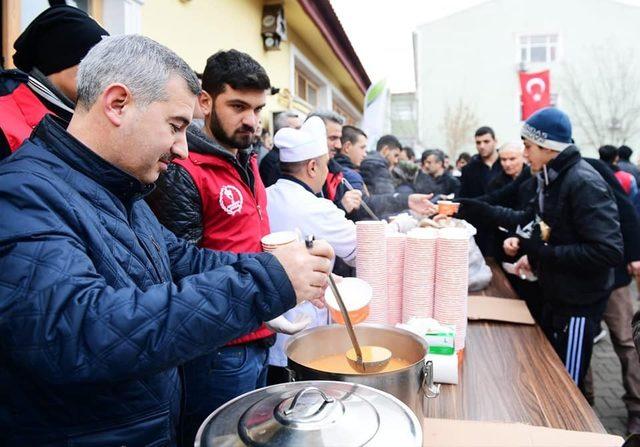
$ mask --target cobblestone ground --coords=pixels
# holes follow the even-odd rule
[[[608,333],[607,337],[595,345],[592,360],[592,367],[594,378],[594,386],[595,404],[594,408],[602,423],[609,433],[625,437],[627,416],[625,407],[622,398],[624,391],[622,384],[620,363],[613,349]],[[636,287],[632,283],[633,299],[636,311],[638,307],[638,299]]]
[[[622,400],[624,390],[622,385],[620,364],[611,344],[608,334],[607,337],[595,345],[592,361],[592,367],[594,382],[595,410],[602,423],[609,433],[618,435],[625,436],[626,432],[626,422],[627,418],[626,409]]]

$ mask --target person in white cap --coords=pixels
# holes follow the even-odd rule
[[[306,235],[311,234],[326,240],[333,246],[337,256],[350,265],[355,264],[356,248],[356,239],[355,224],[345,217],[345,213],[332,202],[319,196],[327,176],[329,157],[326,142],[326,131],[323,121],[317,117],[312,117],[303,124],[302,129],[285,128],[277,132],[274,138],[275,145],[280,148],[280,158],[283,175],[275,184],[267,188],[267,210],[271,224],[271,231],[279,231],[299,229]]]
[[[346,218],[344,211],[340,210],[333,202],[320,196],[327,176],[329,157],[326,139],[326,128],[320,117],[310,117],[300,129],[283,128],[274,135],[274,144],[280,151],[281,178],[273,185],[267,188],[267,209],[272,231],[299,230],[304,236],[311,235],[326,240],[334,248],[336,255],[350,265],[355,265],[356,249],[356,231],[355,224]],[[287,381],[286,370],[287,359],[283,349],[288,335],[278,334],[275,345],[271,349],[269,355],[269,364],[268,383],[272,384]],[[288,319],[294,321],[304,315],[313,320],[308,328],[328,324],[327,310],[305,305],[295,307],[283,315]]]

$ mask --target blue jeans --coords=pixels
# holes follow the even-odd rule
[[[184,406],[180,438],[182,446],[193,446],[197,431],[204,420],[215,410],[230,400],[244,393],[266,386],[268,353],[268,349],[260,341],[239,345],[222,347],[210,354],[191,361],[184,365],[183,370]]]

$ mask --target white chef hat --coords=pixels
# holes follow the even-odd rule
[[[282,128],[274,135],[274,145],[280,150],[279,155],[280,161],[285,162],[296,162],[312,159],[328,153],[325,125],[321,118],[314,116],[305,121],[300,129],[288,128]]]

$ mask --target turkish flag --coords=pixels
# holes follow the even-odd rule
[[[548,69],[537,73],[530,73],[520,72],[519,75],[521,88],[522,120],[526,120],[531,114],[540,109],[551,105],[550,84],[550,73]]]

